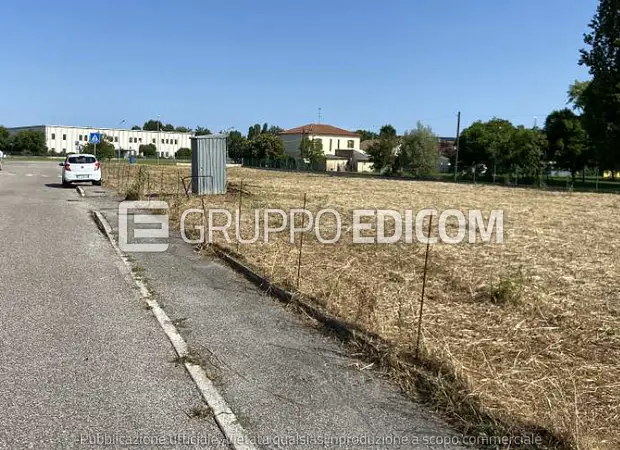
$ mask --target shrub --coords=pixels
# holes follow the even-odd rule
[[[175,154],[176,159],[187,160],[191,159],[191,149],[187,148],[180,148]]]

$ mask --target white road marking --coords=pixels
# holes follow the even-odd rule
[[[207,376],[202,367],[184,360],[184,365],[190,376],[213,413],[214,420],[234,450],[258,450],[250,442],[245,431],[232,411],[213,383]],[[124,267],[139,289],[142,297],[148,305],[162,328],[169,339],[179,358],[183,359],[189,356],[188,346],[166,313],[152,297],[150,292],[143,280],[135,275],[127,258],[119,248],[112,235],[112,229],[105,217],[99,211],[92,211],[93,218],[100,228],[124,263],[121,267]]]
[[[25,175],[27,177],[33,177],[34,175],[30,173]]]

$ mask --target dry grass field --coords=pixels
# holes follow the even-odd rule
[[[409,374],[412,349],[416,340],[426,246],[419,244],[361,245],[350,242],[352,209],[459,209],[504,210],[504,244],[437,244],[431,246],[422,331],[423,351],[428,368],[439,367],[425,396],[463,430],[521,434],[525,429],[543,429],[560,439],[565,447],[584,449],[620,449],[620,200],[620,196],[609,194],[577,194],[489,186],[347,178],[238,168],[229,170],[229,194],[202,198],[206,207],[236,210],[239,200],[238,188],[243,182],[242,213],[243,237],[252,236],[253,209],[302,207],[305,193],[309,211],[331,208],[341,212],[343,237],[337,245],[321,245],[311,231],[304,234],[299,291],[315,299],[319,307],[390,343],[392,366]],[[288,232],[266,243],[238,246],[241,257],[272,280],[287,287],[296,287],[299,245],[290,244]],[[183,208],[202,207],[201,198],[186,199],[178,177],[189,175],[189,168],[152,167],[138,191],[168,195],[176,221]],[[132,189],[137,169],[106,167],[106,184],[124,193]],[[333,235],[334,222],[322,221],[324,236]],[[237,247],[216,234],[217,242],[235,252]]]

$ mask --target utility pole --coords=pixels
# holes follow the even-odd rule
[[[457,125],[456,146],[456,151],[455,164],[454,175],[454,179],[455,183],[457,181],[458,171],[458,160],[459,156],[460,138],[460,129],[461,113],[459,110],[457,117]]]
[[[157,164],[159,164],[160,153],[159,152],[160,131],[160,115],[158,115],[157,118],[157,141],[156,150],[157,160]]]

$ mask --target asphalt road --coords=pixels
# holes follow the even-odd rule
[[[197,358],[245,429],[249,438],[265,449],[281,448],[307,450],[334,448],[345,450],[391,449],[450,450],[463,449],[458,435],[429,408],[408,400],[396,385],[356,355],[339,340],[314,328],[312,323],[263,293],[217,259],[197,255],[192,247],[182,241],[177,231],[168,238],[169,250],[161,253],[131,253],[131,260],[145,275],[149,288],[188,344],[191,354]],[[118,232],[118,198],[100,188],[87,186],[85,202],[105,216],[112,227]],[[131,234],[134,227],[129,219],[127,224]]]
[[[73,189],[60,188],[59,169],[55,163],[8,162],[0,175],[0,449],[136,448],[122,443],[144,442],[139,448],[224,448],[220,431],[208,415],[195,417],[203,402],[183,367],[175,362],[172,347],[151,314],[140,300],[132,282],[121,274],[118,257],[90,219],[88,206]]]

